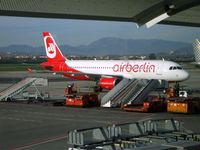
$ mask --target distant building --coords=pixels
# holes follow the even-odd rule
[[[198,39],[196,39],[193,44],[193,48],[195,60],[196,63],[200,63],[200,43]]]

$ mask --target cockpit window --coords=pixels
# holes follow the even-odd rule
[[[182,70],[182,67],[178,66],[172,66],[168,69],[171,70]]]
[[[182,67],[178,66],[177,65],[177,69],[182,70]]]
[[[176,70],[178,68],[174,66],[173,69],[174,70]]]

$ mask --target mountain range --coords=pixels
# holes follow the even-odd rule
[[[111,38],[107,37],[95,41],[90,44],[86,45],[75,46],[65,45],[61,45],[59,46],[64,55],[80,55],[95,56],[114,55],[133,55],[137,54],[164,53],[169,53],[173,51],[174,52],[178,51],[178,54],[183,53],[187,55],[188,53],[192,53],[192,48],[191,44],[188,43],[171,41],[154,39],[149,40],[145,39],[131,39]],[[26,45],[12,45],[4,47],[0,47],[0,52],[9,53],[7,52],[19,54],[40,55],[45,55],[45,53],[44,46],[34,47]]]

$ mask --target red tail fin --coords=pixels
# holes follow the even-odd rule
[[[48,62],[52,62],[65,61],[66,59],[61,52],[59,48],[53,38],[49,32],[43,32],[44,40],[45,47],[47,56],[48,58]]]

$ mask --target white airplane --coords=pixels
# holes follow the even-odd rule
[[[56,43],[53,38],[49,32],[43,32],[44,41],[46,52],[48,59],[46,62],[41,63],[41,66],[45,68],[54,72],[63,74],[65,76],[76,79],[81,80],[92,80],[94,76],[98,76],[99,80],[99,85],[103,88],[108,89],[112,89],[116,84],[119,78],[138,79],[153,79],[171,81],[182,81],[188,79],[189,75],[180,65],[176,63],[171,61],[157,60],[69,60],[64,57]]]
[[[200,65],[200,43],[198,39],[194,39],[196,40],[193,42],[193,49],[195,60],[196,61],[192,64]]]

